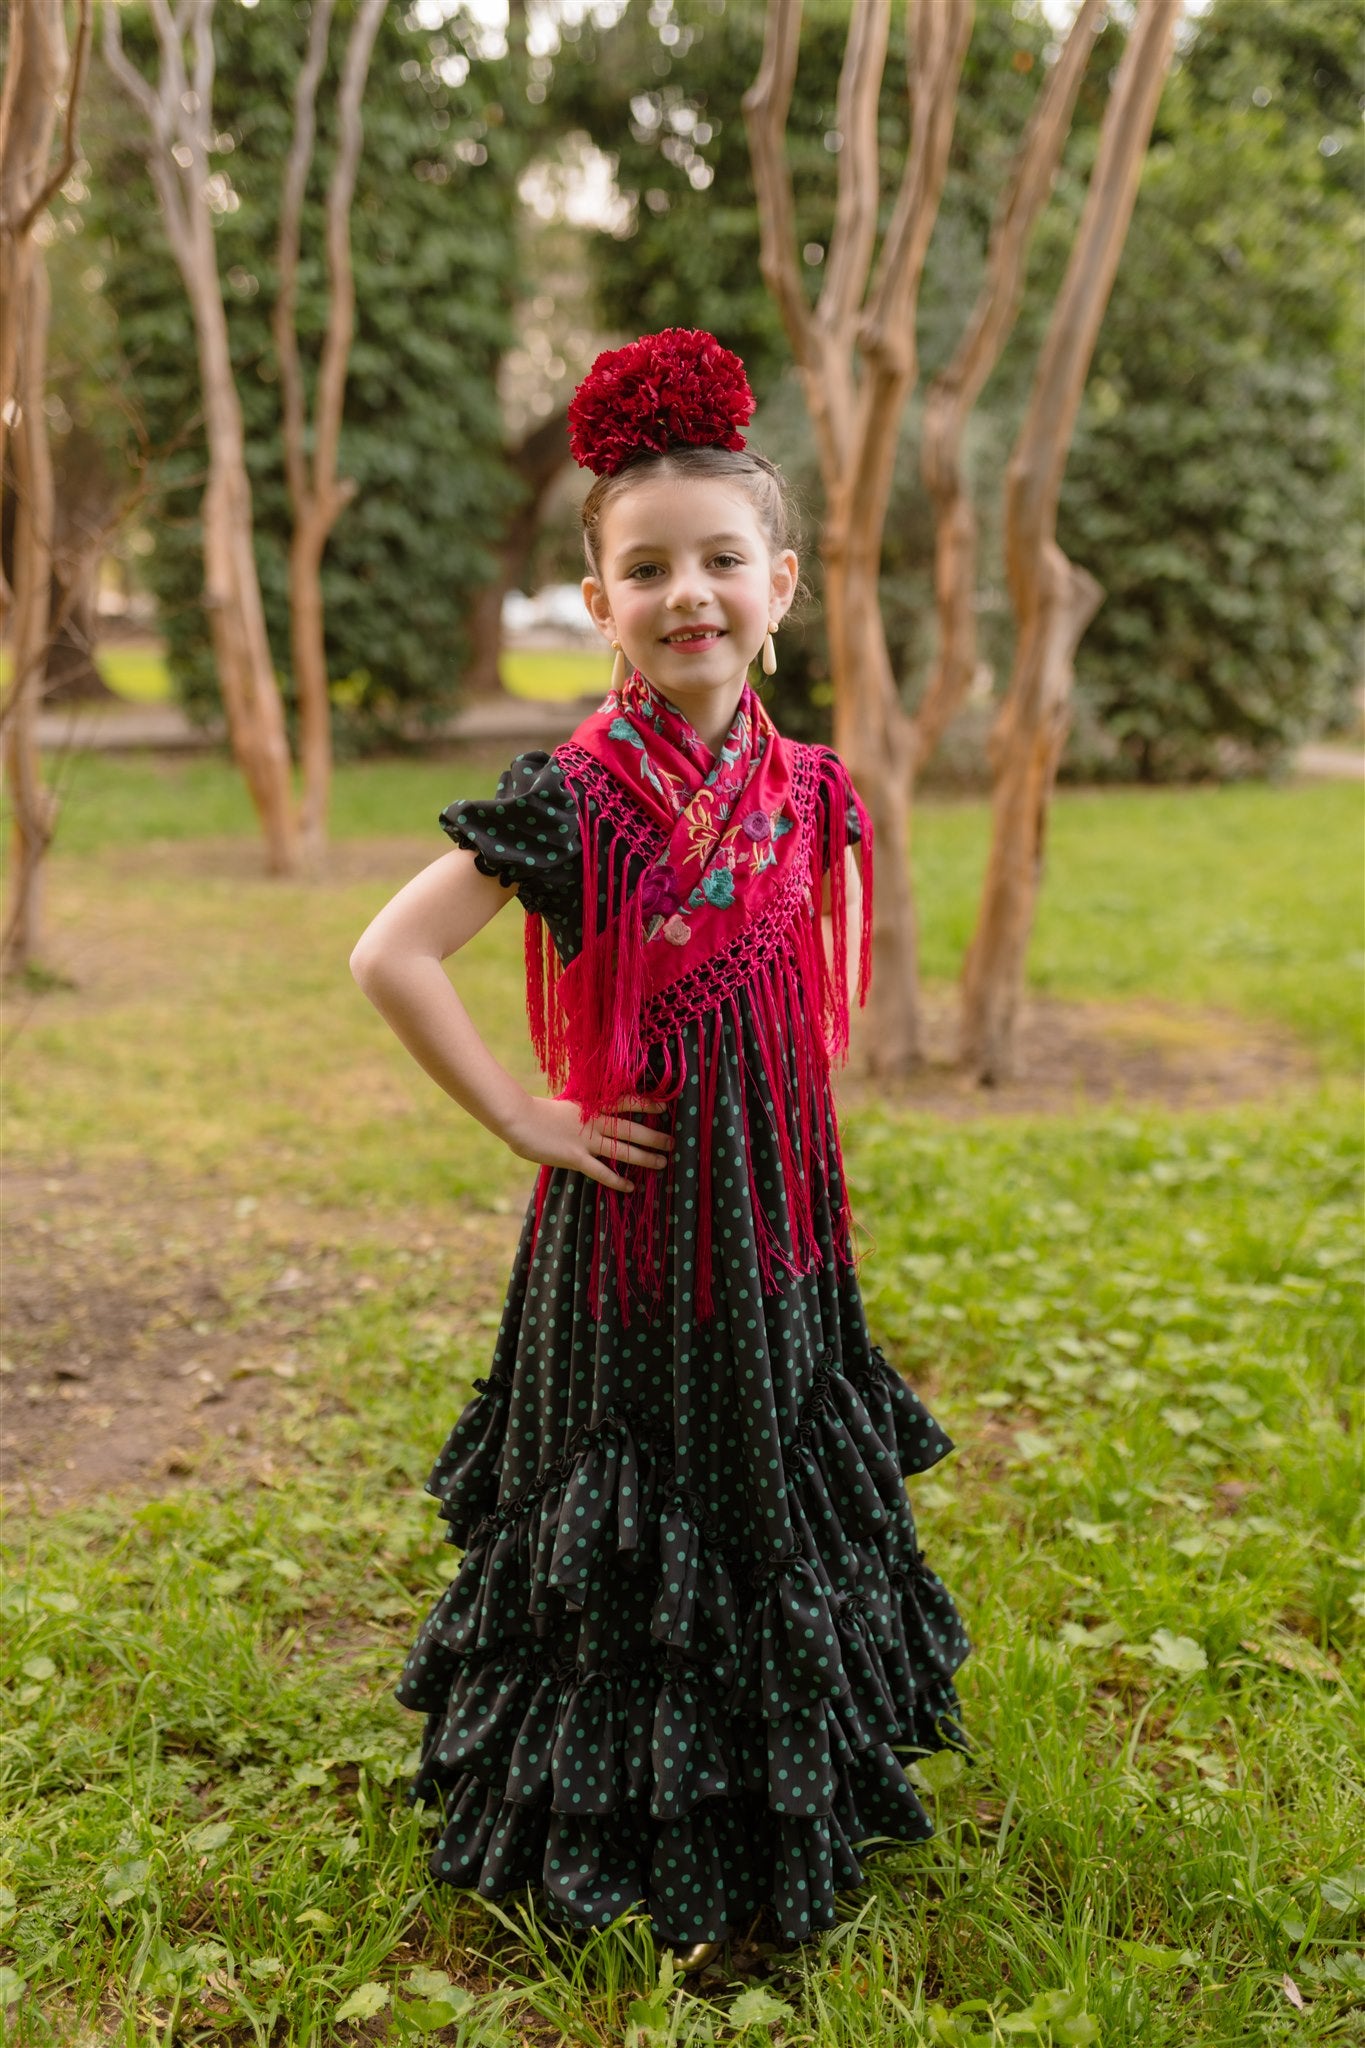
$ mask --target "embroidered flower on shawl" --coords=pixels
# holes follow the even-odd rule
[[[614,740],[621,741],[643,750],[643,740],[628,718],[620,715],[613,719],[608,729],[608,737]]]
[[[772,835],[772,825],[766,813],[760,810],[755,810],[746,815],[742,822],[742,829],[750,840],[757,842],[767,841]]]
[[[641,913],[646,922],[656,916],[668,916],[677,908],[678,894],[676,879],[668,863],[659,863],[646,871],[640,883],[640,901]]]
[[[693,935],[691,928],[685,919],[680,915],[673,915],[663,926],[662,935],[666,941],[676,946],[681,946],[690,943]]]
[[[702,879],[701,889],[707,901],[717,908],[727,908],[733,903],[735,893],[733,872],[727,867],[718,867],[708,871]]]

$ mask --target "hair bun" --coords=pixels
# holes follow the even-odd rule
[[[577,389],[568,410],[571,451],[577,463],[600,476],[614,474],[639,453],[662,454],[677,446],[715,446],[738,451],[746,445],[740,428],[750,420],[756,404],[741,360],[706,331],[670,328],[600,355]]]

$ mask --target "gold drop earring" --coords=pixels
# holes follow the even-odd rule
[[[770,623],[763,645],[761,655],[761,667],[764,675],[770,677],[776,673],[777,663],[773,636],[778,627]]]
[[[610,688],[618,694],[623,688],[627,679],[628,667],[626,657],[619,641],[614,639],[611,643],[614,655]]]

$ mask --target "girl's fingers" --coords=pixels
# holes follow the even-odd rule
[[[665,1152],[672,1149],[672,1140],[670,1134],[621,1118],[603,1118],[596,1127],[602,1136],[612,1139]]]
[[[667,1164],[667,1156],[659,1152],[628,1144],[618,1139],[608,1139],[602,1142],[609,1148],[596,1156],[616,1162],[624,1161],[632,1165],[638,1165],[657,1170]]]
[[[614,1107],[615,1113],[631,1110],[659,1114],[666,1113],[670,1107],[669,1103],[659,1101],[647,1096],[627,1096],[619,1100]]]
[[[602,1160],[589,1153],[580,1169],[585,1176],[614,1190],[622,1192],[633,1191],[634,1183],[615,1172]]]

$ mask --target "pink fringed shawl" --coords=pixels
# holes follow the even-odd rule
[[[740,1045],[742,996],[758,1044],[782,1170],[788,1226],[784,1243],[754,1185],[748,1122],[750,1089],[744,1087],[745,1145],[762,1285],[770,1293],[783,1272],[809,1272],[822,1258],[815,1224],[821,1192],[838,1180],[833,1219],[837,1255],[851,1258],[848,1203],[828,1094],[829,1063],[847,1050],[849,1021],[846,847],[850,803],[861,828],[863,894],[856,995],[864,1000],[870,964],[871,836],[869,821],[836,756],[784,740],[749,685],[717,757],[680,712],[637,672],[555,752],[578,797],[583,855],[584,931],[582,951],[563,969],[543,918],[527,915],[528,1010],[535,1049],[553,1089],[578,1103],[584,1119],[611,1111],[628,1095],[676,1101],[692,1068],[702,1084],[695,1306],[700,1321],[713,1316],[710,1152],[721,1035],[727,1010]],[[673,1170],[638,1169],[630,1194],[597,1187],[593,1303],[600,1314],[606,1273],[613,1271],[624,1316],[634,1297],[652,1314],[662,1302]],[[826,948],[820,907],[827,863],[834,946]],[[544,1168],[537,1193],[537,1228],[551,1174]]]

